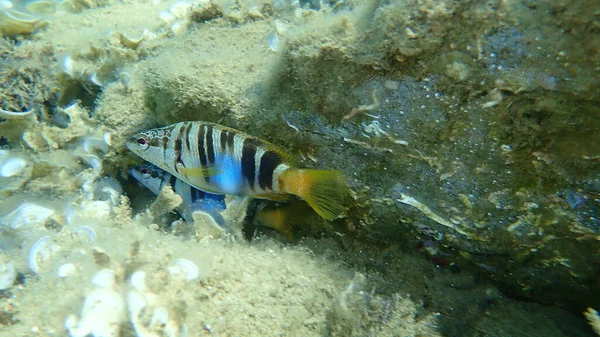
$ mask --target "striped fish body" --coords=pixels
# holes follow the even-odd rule
[[[334,218],[343,211],[343,200],[347,192],[345,182],[340,173],[336,171],[303,170],[295,168],[290,162],[291,157],[274,145],[237,130],[209,122],[195,121],[187,121],[138,133],[132,136],[126,143],[129,149],[147,161],[170,173],[179,179],[205,192],[219,194],[242,195],[276,200],[285,199],[288,193],[294,194],[306,200],[320,215],[329,220]]]
[[[182,217],[188,222],[193,222],[193,213],[199,211],[203,212],[211,216],[217,225],[227,230],[225,221],[220,213],[226,209],[224,195],[217,195],[204,192],[193,187],[172,175],[151,164],[145,164],[130,169],[130,174],[144,186],[157,195],[161,192],[164,187],[169,186],[182,198],[182,203],[178,210]]]
[[[128,143],[128,148],[148,161],[195,187],[209,193],[273,197],[273,193],[286,195],[280,189],[278,176],[290,166],[283,159],[287,156],[273,145],[236,130],[208,122],[181,122],[167,127],[149,130],[134,136]],[[206,169],[209,174],[190,174],[185,170],[190,169]]]

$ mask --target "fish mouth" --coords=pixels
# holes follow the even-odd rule
[[[125,143],[126,148],[135,153],[139,153],[138,152],[136,148],[136,138],[132,137],[130,137]]]
[[[133,168],[132,167],[129,171],[130,176],[131,176],[137,181],[141,183],[141,179],[142,177],[140,172]]]

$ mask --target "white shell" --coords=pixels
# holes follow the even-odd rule
[[[92,284],[102,288],[112,288],[115,286],[116,282],[116,274],[114,270],[108,269],[102,269],[94,274],[91,281]]]
[[[108,145],[103,139],[88,137],[82,141],[81,145],[83,150],[88,153],[92,154],[96,152],[96,151],[100,151],[106,153],[108,150]]]
[[[121,33],[119,34],[120,38],[120,42],[124,47],[136,50],[142,42],[146,39],[146,37],[150,35],[150,32],[146,29],[144,29],[140,35],[139,37],[132,38],[127,35],[128,34]]]
[[[60,246],[52,242],[52,238],[49,236],[44,236],[36,240],[29,252],[28,259],[28,263],[31,270],[37,274],[38,274],[42,271],[46,270],[52,259],[55,253],[60,250]]]
[[[0,290],[4,290],[12,287],[17,275],[16,271],[12,263],[8,261],[1,261],[4,259],[0,259]]]
[[[169,25],[175,21],[177,19],[176,16],[169,12],[164,11],[159,13],[159,19],[161,19],[165,24]]]
[[[173,23],[170,28],[173,34],[176,35],[180,34],[180,33],[184,32],[187,27],[187,24],[179,21],[178,21],[174,23]]]
[[[40,17],[26,11],[22,10],[13,9],[7,10],[2,10],[2,20],[3,36],[14,36],[22,34],[30,34],[35,32],[41,21]],[[2,115],[0,112],[0,116]]]
[[[27,111],[23,112],[17,112],[9,111],[2,109],[0,109],[0,117],[7,119],[24,119],[29,118],[33,115],[34,109],[31,109]]]
[[[137,290],[142,293],[146,291],[147,289],[145,281],[146,273],[143,271],[138,271],[134,273],[133,273],[130,278],[130,284]]]
[[[100,86],[104,86],[103,85],[102,81],[98,78],[96,71],[94,71],[90,74],[89,78],[90,82],[91,82],[96,85],[102,87]]]
[[[56,212],[54,210],[33,204],[29,203],[22,203],[19,207],[0,219],[0,223],[8,226],[13,229],[22,229],[27,227],[44,223],[44,222]]]
[[[77,269],[73,263],[69,263],[61,265],[58,269],[57,274],[57,275],[62,278],[66,277],[75,273]]]
[[[87,237],[90,241],[90,243],[95,242],[97,237],[96,233],[94,229],[88,226],[77,226],[73,231],[74,233],[79,234],[80,234]]]
[[[120,203],[120,198],[123,193],[123,189],[119,182],[115,178],[109,177],[104,177],[97,180],[95,183],[93,194],[94,199],[105,201],[109,202],[107,211],[110,212],[110,205],[116,205]]]
[[[27,161],[21,158],[11,158],[6,160],[0,164],[0,177],[11,177],[18,174],[22,172],[27,165]]]
[[[95,336],[119,336],[120,324],[123,318],[125,309],[125,305],[121,296],[113,290],[104,288],[97,288],[87,295],[83,307],[80,321],[73,317],[68,317],[65,322],[65,326],[68,330],[71,337],[82,337],[90,335]]]
[[[168,320],[168,311],[163,307],[158,307],[153,310],[153,314],[150,322],[150,326],[164,326],[167,324]]]
[[[74,73],[73,70],[74,68],[73,63],[73,59],[68,55],[67,55],[62,58],[61,63],[62,67],[62,71],[72,77],[73,77]]]
[[[200,272],[198,266],[193,262],[187,259],[181,258],[176,261],[174,266],[168,267],[169,274],[176,276],[180,276],[187,280],[195,280],[200,276]]]
[[[103,141],[109,146],[113,145],[112,144],[112,134],[109,132],[105,132],[103,135]],[[122,73],[119,75],[121,79],[121,77],[125,74],[128,76],[130,76],[126,73]]]
[[[102,169],[102,163],[98,156],[91,154],[78,154],[78,156],[86,162],[96,171],[101,171]]]
[[[142,310],[144,308],[148,305],[147,301],[144,295],[137,291],[133,290],[128,292],[127,297],[127,303],[129,315],[134,326],[139,314]]]

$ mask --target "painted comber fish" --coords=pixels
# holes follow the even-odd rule
[[[224,195],[217,195],[204,192],[193,187],[172,175],[151,164],[144,164],[130,169],[130,174],[145,187],[152,191],[156,195],[160,194],[161,190],[166,186],[172,187],[173,191],[182,198],[182,203],[178,210],[186,222],[193,222],[193,213],[199,211],[206,213],[214,220],[217,225],[225,230],[229,230],[223,217],[220,213],[226,209]]]
[[[126,143],[127,147],[142,158],[195,187],[208,193],[242,195],[274,200],[286,199],[288,193],[304,199],[323,219],[332,220],[344,212],[344,203],[349,190],[342,174],[338,171],[301,169],[294,167],[290,156],[274,145],[234,129],[209,122],[195,121],[187,121],[134,134]]]

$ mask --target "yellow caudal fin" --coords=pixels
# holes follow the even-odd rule
[[[330,221],[335,219],[345,211],[345,204],[349,191],[347,183],[340,171],[316,170],[290,169],[282,173],[283,191],[296,195],[303,199],[323,218]]]

